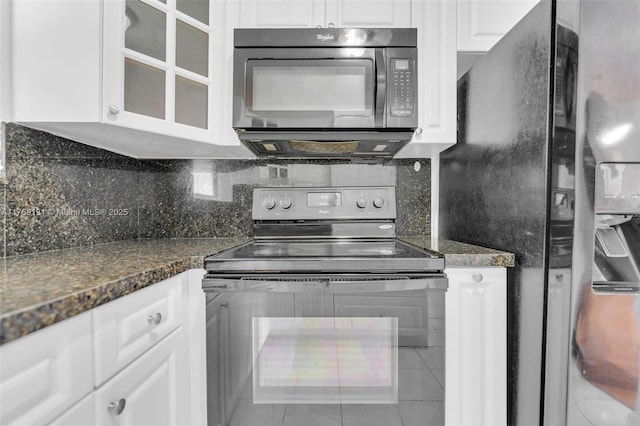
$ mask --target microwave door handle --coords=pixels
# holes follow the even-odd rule
[[[384,49],[380,48],[376,48],[375,55],[376,59],[375,63],[376,75],[375,111],[375,127],[384,127],[386,95],[386,61]]]

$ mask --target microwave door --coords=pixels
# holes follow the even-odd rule
[[[384,61],[381,69],[375,61],[380,55],[372,48],[315,49],[311,52],[307,49],[243,49],[234,56],[234,72],[242,72],[241,78],[234,79],[234,128],[372,128],[384,125],[384,94],[379,94],[378,80],[384,79]]]

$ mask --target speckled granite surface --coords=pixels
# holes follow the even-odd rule
[[[0,210],[4,213],[0,238],[0,256],[12,256],[142,238],[226,238],[249,237],[252,231],[251,210],[252,188],[259,186],[397,186],[398,232],[422,236],[430,231],[430,160],[401,159],[362,164],[341,160],[136,160],[12,123],[7,126],[7,183],[0,188]]]
[[[193,268],[202,268],[204,257],[244,242],[244,238],[226,238],[222,239],[165,239],[126,241],[28,255],[9,257],[2,260],[0,283],[0,345],[133,292]]]
[[[501,251],[455,241],[439,239],[431,239],[430,237],[412,236],[403,236],[401,239],[417,246],[433,250],[444,254],[446,267],[496,266],[511,267],[515,266],[515,255],[511,253]]]

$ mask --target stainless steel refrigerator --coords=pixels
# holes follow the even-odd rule
[[[543,0],[458,81],[458,143],[440,157],[440,236],[514,252],[518,263],[508,271],[508,425],[640,425],[640,75],[640,1],[636,0]]]

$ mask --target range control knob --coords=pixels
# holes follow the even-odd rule
[[[383,198],[379,197],[375,197],[373,201],[373,203],[374,207],[378,208],[382,208],[383,207],[385,203]]]
[[[367,207],[368,203],[367,198],[366,200],[363,196],[356,201],[357,208],[363,209]]]
[[[284,209],[289,209],[292,205],[292,201],[290,198],[286,197],[284,198],[282,198],[279,203],[281,208]]]
[[[263,202],[263,205],[265,209],[270,210],[274,208],[276,203],[275,204],[275,200],[273,198],[269,197],[270,198],[266,198]]]

